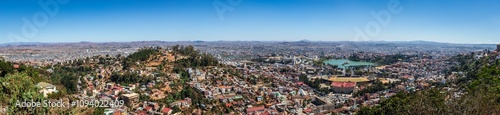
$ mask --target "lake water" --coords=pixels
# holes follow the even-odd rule
[[[336,65],[339,67],[337,68],[341,68],[345,69],[346,67],[355,66],[374,66],[375,64],[376,63],[366,62],[353,61],[346,59],[331,59],[329,60],[325,60],[324,62],[325,64]],[[349,63],[346,63],[347,62]]]

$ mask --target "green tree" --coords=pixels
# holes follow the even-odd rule
[[[24,73],[17,73],[13,74],[9,74],[3,78],[0,78],[0,96],[1,104],[3,105],[7,104],[8,106],[8,113],[6,114],[43,114],[48,112],[48,108],[46,107],[18,107],[17,108],[16,103],[21,102],[27,102],[31,101],[38,102],[43,102],[45,99],[42,94],[38,93],[39,88],[35,87],[34,81]]]
[[[13,73],[14,71],[13,65],[9,62],[6,62],[2,60],[0,60],[0,71],[1,69],[0,76],[2,77],[9,73]]]
[[[92,114],[95,115],[104,115],[105,108],[99,107],[97,108],[95,108]]]
[[[62,78],[60,82],[62,83],[67,90],[68,95],[69,94],[73,94],[78,93],[77,84],[77,80],[79,79],[75,76],[66,76]]]
[[[466,73],[467,78],[460,80],[455,83],[462,84],[460,88],[468,93],[459,97],[454,97],[453,93],[448,93],[447,90],[441,90],[437,88],[433,88],[416,92],[417,93],[400,93],[388,99],[382,101],[379,106],[361,108],[361,110],[356,114],[367,114],[371,115],[388,114],[468,114],[500,114],[500,65],[497,63],[490,63],[493,61],[500,61],[489,57],[482,58],[478,60],[473,59],[472,55],[459,55],[451,58],[451,61],[456,61],[461,63],[459,67],[452,68]]]

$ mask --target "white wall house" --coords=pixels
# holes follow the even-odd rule
[[[39,82],[36,86],[40,88],[40,89],[39,93],[43,93],[44,97],[47,97],[48,95],[49,94],[58,92],[59,91],[55,88],[57,87],[53,85],[45,82]]]

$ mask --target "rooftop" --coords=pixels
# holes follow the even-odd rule
[[[329,78],[328,80],[334,82],[368,82],[369,80],[368,78],[364,77],[331,77],[333,78]]]
[[[139,94],[135,93],[131,93],[129,94],[123,94],[123,96],[128,97],[139,97]]]
[[[330,85],[332,86],[337,87],[355,87],[356,86],[356,82],[334,82]]]
[[[266,108],[264,106],[261,106],[257,107],[251,107],[246,109],[247,113],[258,111],[262,111]]]
[[[36,86],[43,88],[51,88],[56,87],[54,85],[44,82],[39,82]]]

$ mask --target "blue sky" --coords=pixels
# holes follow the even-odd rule
[[[232,4],[229,2],[239,0],[65,0],[70,2],[62,4],[56,0],[41,0],[39,1],[57,3],[59,9],[52,17],[43,9],[38,0],[0,0],[0,43],[17,42],[77,42],[81,41],[102,42],[139,41],[148,40],[175,41],[190,41],[195,40],[214,41],[221,40],[244,41],[295,41],[305,39],[317,41],[357,41],[355,27],[366,33],[365,27],[369,27],[369,22],[380,24],[370,12],[388,11],[388,5],[392,1],[378,0],[243,0],[239,3]],[[500,1],[496,0],[397,0],[402,9],[400,13],[390,14],[391,19],[386,26],[381,26],[377,29],[371,28],[373,35],[361,40],[386,41],[403,41],[420,40],[457,43],[500,43]],[[217,6],[225,6],[221,9],[233,9],[222,13],[216,11]],[[30,31],[29,27],[35,28],[36,32]],[[55,9],[51,5],[48,9]],[[215,6],[214,2],[219,2]]]

